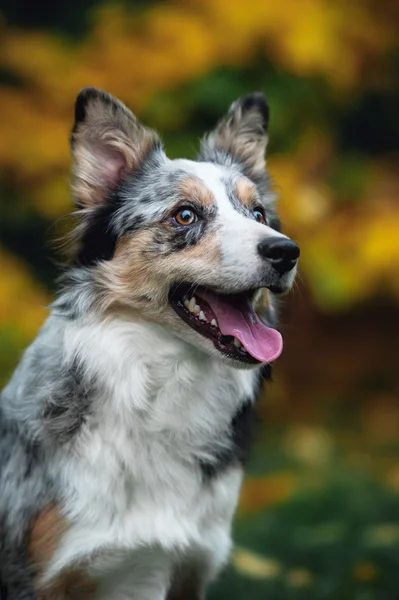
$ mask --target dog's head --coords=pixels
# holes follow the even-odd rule
[[[98,303],[102,310],[125,311],[139,319],[161,324],[201,349],[239,366],[271,361],[280,354],[282,346],[280,333],[264,324],[255,313],[254,304],[267,289],[274,294],[287,291],[293,284],[299,251],[296,244],[280,232],[269,182],[265,169],[265,152],[267,140],[268,107],[263,94],[252,94],[236,101],[213,131],[203,139],[198,160],[171,160],[166,157],[158,134],[142,125],[124,105],[106,93],[92,88],[84,88],[77,98],[75,120],[71,141],[75,161],[73,191],[81,216],[76,263],[92,271],[98,294]]]

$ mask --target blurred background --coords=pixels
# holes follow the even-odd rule
[[[4,383],[44,319],[58,269],[52,242],[66,233],[71,205],[68,184],[70,164],[68,137],[73,117],[73,103],[78,90],[87,84],[101,87],[124,100],[146,123],[162,132],[170,157],[195,156],[199,135],[211,128],[235,98],[251,90],[264,90],[271,108],[269,167],[280,197],[279,209],[286,232],[301,244],[300,278],[284,309],[282,321],[285,351],[274,367],[274,381],[260,403],[258,439],[251,461],[235,525],[236,547],[231,565],[213,588],[211,599],[318,599],[397,600],[399,596],[399,404],[398,400],[399,270],[399,118],[399,56],[398,49],[399,3],[395,0],[283,0],[175,0],[152,2],[73,0],[51,3],[45,0],[2,0],[0,19],[0,200],[1,204],[0,283],[0,380]]]

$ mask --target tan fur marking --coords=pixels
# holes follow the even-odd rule
[[[67,528],[66,522],[55,505],[46,508],[37,516],[32,525],[28,548],[31,561],[39,574],[46,568],[58,546],[61,538]]]
[[[205,236],[200,243],[175,253],[162,255],[162,251],[153,251],[155,234],[168,225],[159,225],[155,229],[139,231],[132,236],[120,241],[117,245],[113,261],[105,261],[97,268],[96,277],[99,285],[104,292],[102,296],[102,303],[99,308],[103,311],[115,307],[119,308],[128,306],[130,310],[137,311],[137,317],[141,320],[153,320],[163,322],[164,308],[167,301],[167,294],[172,284],[183,279],[206,285],[208,281],[210,268],[218,266],[220,259],[220,250],[214,235]]]
[[[152,278],[151,270],[154,260],[150,254],[150,250],[153,237],[153,233],[148,230],[142,230],[130,237],[119,241],[116,247],[113,260],[100,265],[98,271],[98,279],[101,285],[107,292],[104,298],[105,308],[111,305],[121,305],[128,304],[146,294],[152,287]]]
[[[90,600],[94,599],[97,586],[94,582],[90,580],[82,573],[78,571],[68,571],[61,575],[47,587],[39,591],[38,596],[38,600]]]
[[[179,184],[178,189],[182,200],[186,199],[204,206],[211,206],[215,204],[215,200],[212,193],[200,180],[195,177],[185,177]]]
[[[253,206],[256,201],[258,197],[255,185],[246,178],[241,178],[236,181],[236,193],[238,198],[243,205],[249,207]]]
[[[38,600],[92,600],[96,587],[80,570],[67,571],[58,576],[55,580],[44,586],[40,584],[41,576],[51,560],[60,543],[61,538],[67,529],[67,524],[56,505],[52,505],[45,508],[35,519],[32,525],[28,547],[29,555],[35,570],[37,578],[37,588]]]

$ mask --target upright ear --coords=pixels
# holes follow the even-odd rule
[[[232,104],[225,117],[219,121],[214,131],[205,136],[201,143],[200,159],[221,164],[239,163],[243,168],[247,176],[257,181],[265,176],[265,153],[267,142],[267,131],[269,116],[269,110],[267,102],[263,94],[259,92],[242,97]]]
[[[147,156],[157,148],[161,148],[161,141],[156,133],[140,124],[133,114],[120,101],[103,91],[88,87],[80,91],[75,104],[75,122],[71,136],[71,144],[74,161],[73,193],[79,206],[88,207],[101,203],[130,170],[137,169],[144,161]]]

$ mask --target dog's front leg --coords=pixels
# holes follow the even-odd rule
[[[169,586],[169,580],[165,573],[138,573],[136,572],[129,575],[123,576],[119,582],[115,581],[112,585],[104,587],[98,597],[98,600],[133,600],[166,600]]]
[[[103,581],[100,588],[100,592],[95,600],[166,600],[171,583],[171,579],[172,567],[170,558],[165,554],[161,552],[143,550],[135,553],[131,559],[125,562],[124,566],[111,576]]]

